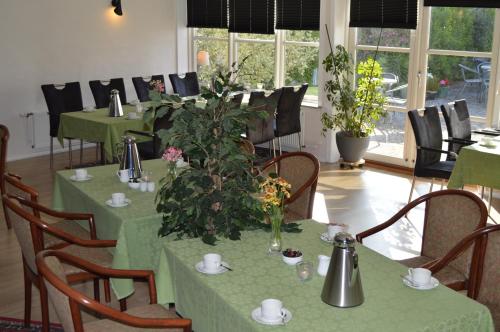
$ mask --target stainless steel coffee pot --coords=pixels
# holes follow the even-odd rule
[[[119,90],[115,89],[111,90],[110,98],[109,111],[109,116],[112,117],[120,117],[124,115],[122,105],[120,100],[119,91]]]
[[[129,178],[132,180],[136,180],[142,177],[142,167],[140,158],[134,136],[123,136],[123,144],[118,150],[123,150],[117,154],[119,160],[120,166],[119,170],[129,170]]]
[[[342,307],[352,307],[360,305],[364,302],[364,298],[358,262],[358,256],[355,250],[355,240],[349,233],[339,232],[334,239],[334,247],[328,271],[325,280],[321,296],[323,302],[333,306]]]

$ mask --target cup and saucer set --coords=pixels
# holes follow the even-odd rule
[[[111,195],[111,199],[108,200],[104,203],[109,206],[114,208],[118,208],[128,206],[131,202],[131,200],[127,198],[126,197],[124,193],[114,193]]]
[[[221,255],[213,253],[210,253],[203,256],[203,260],[195,264],[195,268],[198,272],[209,275],[216,275],[224,273],[231,270],[227,263],[223,261]]]
[[[291,312],[287,309],[283,307],[283,303],[279,300],[275,299],[267,299],[262,301],[260,306],[254,309],[251,314],[252,319],[261,324],[268,325],[284,325],[289,322],[292,318]]]
[[[327,232],[325,232],[320,235],[320,239],[325,242],[332,244],[334,239],[335,235],[340,232],[346,232],[348,227],[347,225],[343,224],[338,224],[332,223],[334,224],[329,224],[327,228]]]
[[[83,182],[91,180],[94,177],[88,173],[86,169],[76,169],[75,172],[75,174],[70,176],[70,180],[76,182]]]
[[[414,289],[419,290],[430,290],[435,288],[439,285],[439,281],[431,275],[431,271],[427,269],[423,268],[409,268],[408,271],[408,275],[402,277],[403,283],[407,286]]]

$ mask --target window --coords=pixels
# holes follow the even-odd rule
[[[242,83],[246,89],[269,89],[289,85],[300,85],[308,82],[309,87],[306,93],[305,102],[317,104],[318,100],[318,75],[319,53],[319,31],[294,31],[276,30],[274,35],[238,33],[229,33],[225,30],[219,29],[192,29],[193,43],[193,67],[198,71],[200,78],[204,82],[209,82],[210,75],[215,72],[217,66],[222,66],[228,67],[230,63],[247,58],[242,77]],[[199,51],[208,51],[211,65],[199,65],[196,58]]]

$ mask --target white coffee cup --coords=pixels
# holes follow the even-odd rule
[[[155,182],[148,182],[147,185],[147,191],[150,192],[154,192],[155,190]]]
[[[118,177],[119,177],[121,182],[124,183],[128,182],[129,180],[129,170],[127,169],[123,170],[119,170],[117,173]]]
[[[264,320],[274,320],[278,319],[282,317],[282,313],[283,305],[281,301],[276,299],[267,299],[261,302],[261,315]]]
[[[138,116],[136,112],[129,112],[128,115],[128,119],[138,119]]]
[[[142,113],[143,109],[142,103],[138,101],[136,105],[135,104],[136,112],[138,113]]]
[[[429,284],[431,279],[431,272],[429,269],[423,268],[408,268],[408,273],[413,283],[418,286],[421,286]]]
[[[146,182],[141,182],[140,185],[140,191],[142,192],[146,192],[148,187],[148,183]]]
[[[347,225],[343,224],[329,224],[327,228],[328,236],[329,239],[333,240],[336,234],[340,232],[345,232],[347,229]]]
[[[88,175],[88,173],[86,169],[76,169],[75,171],[75,175],[76,179],[81,180],[87,179]]]
[[[113,193],[111,197],[113,206],[114,205],[120,205],[124,203],[125,201],[125,194],[123,193]]]
[[[218,270],[221,265],[221,259],[222,261],[221,255],[213,253],[209,253],[209,254],[204,255],[203,260],[204,269],[208,272],[214,272],[218,271]]]

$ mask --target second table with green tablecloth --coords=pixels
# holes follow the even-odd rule
[[[62,113],[60,119],[58,134],[58,139],[62,146],[64,143],[64,137],[70,137],[89,141],[102,143],[102,148],[104,152],[106,160],[110,163],[117,154],[117,149],[116,145],[122,141],[122,137],[127,130],[134,130],[141,131],[145,130],[145,125],[141,115],[138,119],[128,120],[127,113],[135,111],[135,107],[130,105],[123,105],[124,116],[120,117],[110,117],[108,108],[98,109],[92,112],[83,112],[85,111],[76,112]]]
[[[299,282],[294,266],[285,265],[279,256],[267,256],[269,233],[260,230],[242,232],[241,241],[222,240],[215,246],[209,246],[196,239],[165,242],[156,277],[159,303],[175,302],[177,312],[193,320],[193,329],[199,332],[260,331],[280,330],[293,331],[425,331],[429,332],[456,331],[480,331],[485,332],[494,330],[490,312],[486,307],[440,284],[435,290],[420,291],[404,286],[400,275],[406,273],[407,268],[361,245],[357,245],[361,278],[366,300],[361,306],[352,308],[337,308],[323,303],[320,296],[325,279],[316,274],[309,282]],[[320,240],[320,235],[326,227],[311,220],[302,223],[303,232],[298,234],[284,233],[283,238],[285,247],[299,248],[304,254],[304,259],[316,264],[318,254],[331,255],[333,246]],[[251,319],[251,312],[266,298],[278,298],[292,314],[292,320],[285,326],[270,327],[261,325]],[[223,259],[233,270],[219,275],[205,275],[195,271],[195,264],[201,261],[204,254],[209,252],[220,253]]]
[[[86,212],[94,214],[98,239],[117,239],[117,245],[113,253],[113,267],[121,269],[153,269],[158,265],[159,257],[164,239],[158,237],[158,231],[162,220],[161,215],[156,212],[155,197],[156,193],[143,192],[128,188],[127,183],[121,183],[117,177],[118,164],[89,168],[88,172],[93,178],[86,182],[74,182],[69,179],[75,172],[68,170],[56,172],[55,179],[53,201],[54,209],[76,212]],[[142,162],[144,170],[152,172],[152,178],[156,183],[157,190],[159,181],[166,172],[165,162],[161,159]],[[124,279],[112,280],[113,289],[118,298],[123,298],[131,294],[134,290],[132,281]],[[131,201],[131,205],[121,208],[113,208],[106,205],[104,201],[109,200],[113,192],[123,192]]]
[[[497,146],[487,147],[483,146],[478,143],[468,146],[463,147],[460,151],[450,178],[448,184],[448,188],[460,188],[465,185],[472,184],[493,188],[500,189],[500,139],[497,138],[491,141]]]

